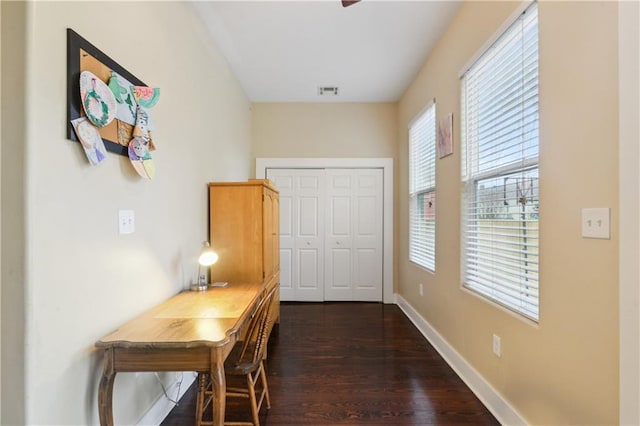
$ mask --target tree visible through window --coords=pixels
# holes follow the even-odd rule
[[[462,113],[461,117],[463,201],[463,282],[464,286],[533,320],[539,319],[538,245],[539,194],[538,171],[539,120],[538,107],[538,41],[537,4],[533,3],[518,19],[470,68],[462,78]]]

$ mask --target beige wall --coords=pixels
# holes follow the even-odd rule
[[[541,244],[540,285],[540,324],[532,324],[462,289],[460,282],[460,146],[458,121],[460,116],[460,92],[459,73],[471,58],[511,15],[520,3],[496,2],[471,2],[464,4],[399,104],[399,169],[407,170],[407,124],[432,98],[436,97],[438,120],[453,111],[456,125],[453,155],[437,161],[438,192],[436,274],[429,273],[409,263],[407,255],[407,177],[401,173],[398,187],[400,212],[399,291],[456,350],[531,424],[615,424],[618,420],[618,163],[617,4],[605,2],[539,2],[540,56],[540,224]],[[612,207],[612,238],[608,240],[587,240],[580,237],[581,210],[585,207]],[[502,358],[492,355],[491,340],[493,332],[502,338]],[[418,285],[421,281],[425,286],[424,298],[419,296]]]
[[[2,185],[1,190],[1,237],[2,255],[1,298],[2,304],[1,313],[2,381],[1,379],[2,415],[0,423],[11,425],[25,424],[24,408],[25,382],[25,359],[26,355],[25,340],[25,247],[25,153],[24,145],[26,128],[26,104],[24,94],[26,79],[26,2],[0,2],[2,13],[1,41],[2,69],[1,83],[3,95],[1,99],[2,119],[1,135],[2,139],[1,154]]]
[[[253,147],[253,158],[266,157],[304,158],[309,157],[385,157],[396,158],[396,139],[397,135],[396,114],[396,104],[388,103],[365,104],[361,103],[253,103],[253,121],[252,125]]]
[[[2,82],[2,55],[1,40],[0,43],[0,99],[2,99],[1,90]],[[1,167],[2,135],[0,130],[0,187],[1,189],[1,174],[2,176],[1,170],[3,169]],[[0,384],[0,419],[2,419],[1,409],[2,405],[2,387]],[[1,366],[2,364],[1,359],[2,349],[1,338],[0,340],[0,377],[2,377]],[[2,34],[2,7],[0,7],[0,34]],[[0,128],[1,130],[2,126],[2,105],[0,100]],[[2,276],[1,259],[2,259],[1,244],[0,245],[0,277]],[[0,293],[0,331],[1,329],[1,307],[2,306],[1,299],[1,290]],[[0,243],[2,238],[2,228],[0,225]],[[2,222],[1,209],[0,210],[0,223]],[[1,277],[0,280],[1,283]]]
[[[206,238],[206,181],[221,179],[247,179],[250,168],[250,104],[218,50],[207,41],[206,34],[188,2],[32,2],[18,24],[26,31],[27,81],[17,90],[26,95],[26,133],[12,145],[25,159],[22,176],[16,172],[15,190],[3,186],[2,219],[18,207],[4,204],[6,195],[25,199],[25,235],[6,235],[3,219],[3,243],[28,247],[22,254],[26,268],[24,300],[6,300],[4,273],[2,303],[26,306],[26,373],[8,376],[17,380],[3,389],[2,424],[71,425],[97,424],[97,383],[101,372],[100,355],[93,346],[95,341],[124,322],[185,287],[196,274],[196,260],[201,242]],[[90,167],[78,143],[66,140],[66,28],[72,28],[146,83],[161,88],[160,102],[152,111],[156,125],[154,158],[157,176],[149,182],[136,177],[127,158],[110,153],[105,164]],[[116,379],[114,395],[115,419],[118,424],[135,424],[161,393],[160,386],[152,374],[122,374]],[[131,235],[117,235],[118,209],[135,209],[137,231]],[[25,401],[13,407],[7,397],[15,385],[17,398]],[[3,370],[22,367],[17,359],[8,365],[3,355]],[[25,392],[20,392],[20,376],[25,382]],[[162,375],[165,384],[176,376]]]

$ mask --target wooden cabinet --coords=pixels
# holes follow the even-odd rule
[[[278,286],[275,302],[276,319],[279,318],[279,196],[278,191],[269,180],[253,179],[246,182],[215,182],[209,184],[209,225],[211,246],[219,256],[218,262],[211,267],[211,281],[246,282],[263,282],[267,287]]]

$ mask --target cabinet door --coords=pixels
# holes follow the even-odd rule
[[[273,202],[272,209],[272,216],[273,224],[271,230],[272,240],[271,245],[271,249],[273,260],[273,271],[277,274],[280,270],[280,252],[279,245],[280,247],[279,239],[279,216],[280,218],[279,209],[279,195],[274,193],[272,201]]]
[[[212,281],[249,282],[259,282],[263,281],[264,261],[263,242],[264,226],[262,216],[263,203],[262,199],[263,187],[256,185],[235,185],[231,183],[227,185],[216,185],[210,187],[210,240],[212,248],[219,254],[219,260],[211,268]]]
[[[264,269],[263,278],[271,278],[275,272],[274,263],[275,265],[275,254],[273,250],[275,237],[274,232],[275,223],[274,210],[274,193],[266,187],[263,192],[263,207],[262,211],[263,215],[263,249]]]
[[[274,173],[274,170],[269,170],[267,177],[274,182],[279,191],[279,197],[278,201],[279,209],[279,217],[278,221],[279,231],[278,246],[280,292],[280,299],[286,301],[296,301],[293,275],[295,265],[294,260],[295,246],[294,229],[295,225],[294,220],[294,180],[291,174]]]

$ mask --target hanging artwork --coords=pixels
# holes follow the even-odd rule
[[[149,151],[156,149],[152,139],[153,123],[150,110],[158,101],[160,89],[148,87],[141,81],[71,29],[67,29],[67,64],[68,72],[67,89],[68,139],[81,141],[83,137],[93,142],[93,146],[98,146],[97,152],[102,153],[108,151],[129,157],[136,171],[142,176],[149,179],[155,174]],[[83,146],[91,163],[94,164],[86,147],[83,142]],[[97,144],[96,137],[101,138],[102,144]]]
[[[135,124],[136,108],[136,104],[130,89],[133,85],[127,80],[114,71],[111,71],[111,73],[108,84],[117,102],[117,111],[116,118],[121,121],[128,124],[133,125]]]
[[[72,120],[72,124],[75,130],[77,136],[91,165],[95,165],[99,164],[105,160],[107,153],[102,138],[101,138],[97,128],[85,117],[80,117]]]
[[[109,87],[90,71],[83,71],[80,75],[80,80],[79,84],[81,100],[84,112],[89,121],[98,127],[103,127],[112,122],[115,117],[116,109],[116,101],[114,96]]]
[[[128,151],[129,158],[133,167],[140,176],[147,179],[152,179],[155,173],[155,169],[153,161],[149,151],[148,142],[140,137],[134,137],[129,144]]]
[[[129,157],[134,168],[141,177],[148,179],[152,179],[155,173],[154,165],[149,151],[153,148],[151,140],[149,125],[149,114],[146,108],[143,107],[140,102],[141,98],[135,95],[137,88],[131,87],[133,93],[137,103],[135,119],[135,125],[132,132],[133,138],[129,143]],[[156,102],[147,102],[148,107],[153,106]]]
[[[449,155],[453,153],[453,113],[451,113],[441,120],[438,126],[437,139],[438,157],[442,158]]]

